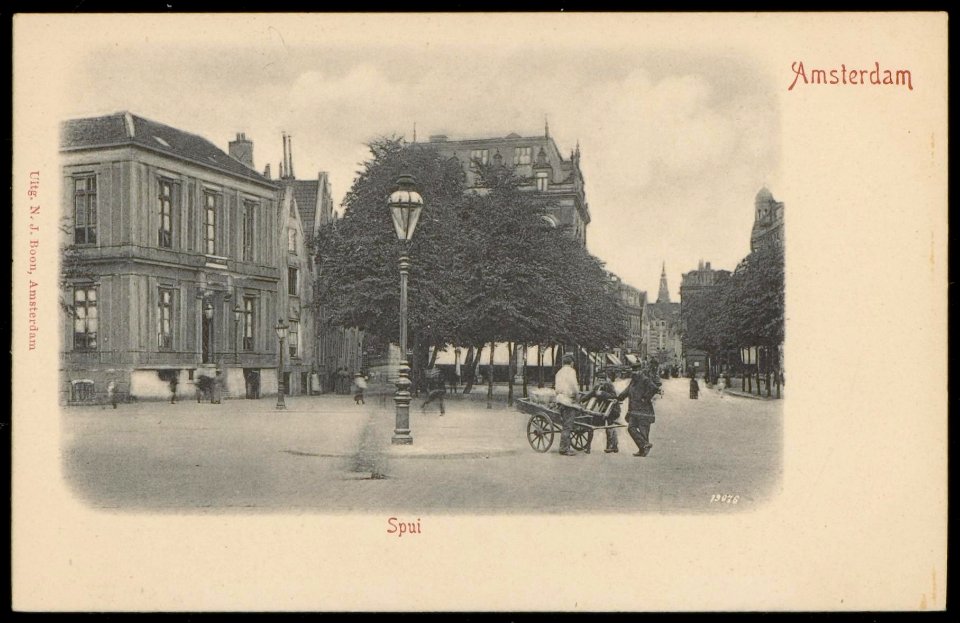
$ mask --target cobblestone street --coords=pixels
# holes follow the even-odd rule
[[[445,417],[432,407],[422,413],[417,399],[411,405],[412,446],[392,446],[393,406],[389,396],[370,395],[366,406],[357,406],[349,396],[288,397],[286,411],[275,411],[272,399],[227,401],[220,405],[148,403],[122,405],[116,410],[99,407],[68,408],[63,411],[65,476],[76,493],[94,507],[119,510],[268,511],[348,512],[410,510],[440,512],[508,513],[513,512],[666,511],[705,512],[750,509],[778,490],[782,468],[781,402],[755,400],[705,391],[697,401],[687,399],[685,380],[667,380],[652,431],[653,451],[646,459],[631,456],[636,449],[624,429],[620,429],[620,453],[605,455],[602,432],[594,441],[592,454],[566,458],[557,454],[558,438],[548,454],[535,453],[525,441],[526,416],[501,402],[486,410],[483,390],[449,399]],[[713,495],[738,496],[736,505],[710,502]]]

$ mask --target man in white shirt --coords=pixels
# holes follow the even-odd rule
[[[563,364],[555,377],[555,389],[561,416],[562,428],[559,452],[565,456],[575,456],[576,452],[571,449],[571,439],[574,420],[577,413],[576,405],[579,392],[579,385],[576,371],[574,367],[574,356],[565,353],[562,360]]]

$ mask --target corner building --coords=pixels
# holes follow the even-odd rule
[[[278,235],[283,229],[279,186],[199,136],[125,112],[106,116],[65,121],[61,126],[62,198],[64,224],[62,290],[61,402],[74,403],[103,400],[108,382],[114,381],[121,395],[140,399],[169,398],[169,378],[176,377],[181,398],[192,398],[197,375],[223,374],[225,396],[254,398],[277,391],[278,340],[273,326],[283,310],[279,296],[284,285],[281,268],[288,264]]]

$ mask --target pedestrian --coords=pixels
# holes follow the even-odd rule
[[[367,387],[366,381],[361,373],[357,372],[354,379],[354,398],[357,405],[365,404],[364,399],[364,392]]]
[[[638,447],[638,452],[632,456],[643,457],[648,455],[653,446],[649,441],[650,425],[656,420],[652,402],[655,395],[660,393],[661,384],[658,378],[657,365],[649,365],[645,371],[638,366],[632,375],[630,384],[618,397],[619,401],[629,397],[629,404],[627,416],[628,426],[628,432]]]
[[[117,385],[115,381],[111,379],[107,386],[107,393],[111,404],[113,409],[117,408],[118,395],[117,394]]]
[[[565,354],[562,359],[562,366],[555,376],[555,388],[558,406],[561,414],[562,428],[559,453],[564,456],[574,456],[577,454],[571,448],[572,431],[575,417],[578,412],[577,401],[579,390],[579,384],[576,371],[574,367],[574,357],[570,354]]]
[[[611,426],[620,418],[620,404],[613,383],[616,377],[616,371],[611,368],[604,371],[597,384],[585,398],[596,398],[601,401],[605,401],[609,408],[604,419],[604,425]],[[618,453],[618,438],[616,428],[606,428],[606,442],[605,453]],[[590,454],[590,447],[588,443],[585,452]],[[613,404],[609,405],[611,400]]]
[[[425,410],[426,406],[434,401],[438,402],[441,416],[445,414],[444,396],[446,391],[446,385],[442,372],[434,367],[427,371],[428,394],[426,399],[421,406],[421,411]]]
[[[695,374],[690,377],[689,392],[689,399],[698,399],[699,390],[699,386]]]
[[[221,404],[221,397],[223,381],[222,372],[218,369],[212,381],[211,388],[211,404]]]
[[[722,400],[725,394],[725,390],[727,385],[725,377],[720,377],[718,384],[719,395]]]
[[[171,405],[176,403],[178,380],[178,376],[175,372],[170,378],[169,383],[169,387],[171,394]]]

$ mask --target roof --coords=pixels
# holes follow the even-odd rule
[[[292,186],[293,194],[296,201],[305,236],[309,238],[313,236],[316,216],[319,184],[318,180],[290,180],[289,182]]]
[[[198,164],[253,181],[274,186],[273,182],[230,156],[208,140],[200,136],[126,112],[119,112],[107,116],[67,120],[61,123],[60,150],[71,150],[124,145],[133,145],[181,158]]]

